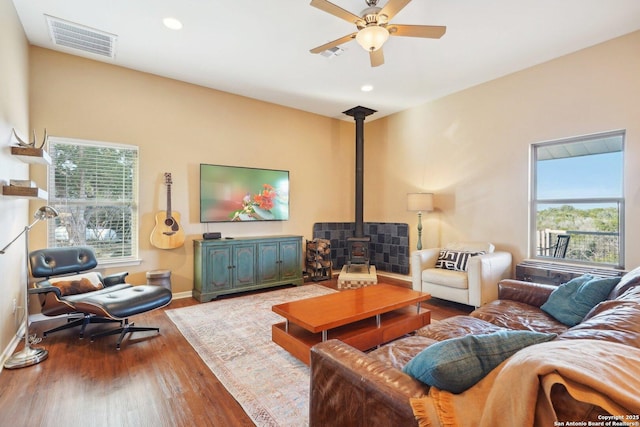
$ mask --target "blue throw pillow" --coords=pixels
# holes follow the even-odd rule
[[[620,277],[612,278],[600,278],[587,274],[582,276],[575,278],[566,283],[561,285],[551,293],[548,299],[541,307],[541,309],[562,323],[571,327],[577,325],[595,305],[604,300],[621,279]]]
[[[542,333],[530,331],[519,331],[506,330],[482,335],[472,335],[440,341],[426,348],[417,355],[403,368],[403,372],[430,386],[455,393],[461,393],[475,384],[501,363],[521,349],[531,345],[549,341],[555,338],[557,334]]]

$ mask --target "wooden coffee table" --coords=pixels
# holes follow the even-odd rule
[[[429,294],[398,286],[380,283],[376,285],[275,305],[271,310],[285,318],[285,322],[272,325],[272,341],[278,344],[307,365],[310,363],[310,347],[328,339],[338,339],[363,351],[400,337],[430,323],[430,311],[420,308],[420,303],[430,298]]]

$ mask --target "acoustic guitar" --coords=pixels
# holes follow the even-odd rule
[[[150,239],[151,244],[156,247],[162,249],[171,249],[180,247],[184,244],[185,238],[184,229],[179,225],[180,217],[180,213],[171,210],[171,190],[172,180],[171,173],[164,173],[165,183],[167,190],[167,207],[166,211],[161,211],[156,214],[155,219],[155,226],[152,232]]]

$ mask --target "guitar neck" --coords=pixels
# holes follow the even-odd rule
[[[171,218],[172,217],[171,200],[171,184],[167,184],[167,205],[166,214],[167,218]]]

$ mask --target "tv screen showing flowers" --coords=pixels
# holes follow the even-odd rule
[[[289,220],[289,171],[220,165],[200,164],[200,222],[276,221]]]

